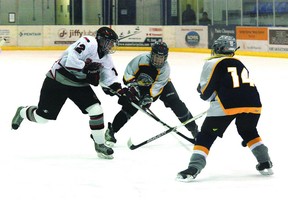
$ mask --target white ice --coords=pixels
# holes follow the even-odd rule
[[[184,183],[175,180],[176,174],[187,167],[194,146],[175,134],[171,133],[133,151],[128,148],[126,143],[129,137],[137,144],[165,130],[161,124],[139,112],[116,135],[118,142],[114,149],[114,160],[99,159],[96,155],[92,141],[89,136],[88,116],[82,114],[70,100],[66,102],[57,120],[44,125],[24,121],[17,131],[11,130],[11,120],[18,106],[23,105],[37,105],[40,91],[45,74],[53,63],[60,55],[61,51],[4,51],[0,54],[1,76],[0,90],[1,94],[0,119],[0,216],[58,216],[121,215],[125,216],[170,215],[236,216],[251,215],[267,216],[274,215],[287,215],[288,173],[287,153],[288,145],[286,138],[287,103],[288,59],[238,56],[246,65],[260,92],[263,105],[263,111],[258,127],[259,132],[264,142],[268,146],[273,164],[274,176],[261,176],[255,169],[256,161],[249,149],[241,147],[241,139],[238,135],[233,122],[222,139],[217,139],[213,146],[207,159],[207,165],[194,182]],[[204,60],[210,54],[178,53],[170,52],[169,59],[172,71],[171,78],[180,96],[194,115],[206,110],[209,104],[200,99],[196,89]],[[98,86],[95,90],[102,103],[105,115],[105,125],[112,120],[121,107],[117,103],[117,98],[105,95]],[[172,126],[180,124],[170,109],[165,108],[161,101],[156,101],[151,108],[161,120]],[[119,51],[114,54],[114,61],[121,79],[126,65],[133,57],[142,52],[130,51]],[[183,126],[179,131],[189,135]],[[200,126],[204,117],[196,121]]]

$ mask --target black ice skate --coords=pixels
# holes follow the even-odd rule
[[[114,145],[117,141],[114,135],[114,131],[111,123],[109,121],[108,126],[108,127],[105,133],[105,145],[109,147],[113,147]]]
[[[112,148],[105,146],[107,145],[101,144],[97,144],[93,138],[93,137],[91,134],[90,136],[94,142],[95,149],[97,153],[98,157],[105,159],[113,159],[113,154],[114,152]]]
[[[271,169],[273,165],[271,161],[267,161],[267,162],[260,163],[256,165],[256,169],[263,175],[273,175],[274,173],[272,169]]]
[[[189,168],[178,173],[176,179],[177,181],[186,182],[190,182],[197,177],[197,176],[200,172],[197,168],[191,167],[189,167]]]
[[[21,124],[23,120],[23,119],[20,115],[20,111],[23,110],[21,109],[25,107],[21,106],[19,107],[18,107],[14,116],[12,120],[12,124],[10,125],[12,125],[12,129],[17,130]]]

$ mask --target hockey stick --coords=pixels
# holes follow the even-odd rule
[[[151,110],[152,109],[147,108],[147,110],[150,112],[147,112],[147,114],[157,121],[161,123],[163,125],[169,128],[170,130],[172,127],[168,125],[164,122],[159,119]],[[174,132],[180,136],[193,144],[195,144],[195,138],[193,139],[194,138],[190,138],[186,136],[180,132],[176,130]],[[143,110],[144,112],[146,111],[144,110]]]
[[[151,117],[158,122],[159,122],[163,125],[170,129],[173,128],[161,120],[148,108],[144,109],[132,101],[130,101],[130,104],[135,108],[139,110],[150,117]],[[176,130],[173,130],[174,132],[180,136],[193,144],[195,143],[195,139],[191,138],[188,137],[183,134],[175,129]],[[120,94],[112,90],[111,88],[104,86],[104,87],[108,89],[113,93],[117,95],[118,97],[122,96]]]
[[[147,115],[151,117],[158,122],[170,129],[173,128],[167,124],[160,119],[148,108],[144,109],[137,105],[136,103],[132,102],[131,101],[131,105],[135,107],[137,109],[141,111]],[[175,129],[174,132],[180,136],[193,144],[195,143],[195,139],[191,138],[188,137],[183,134]]]
[[[186,125],[187,124],[200,118],[208,112],[206,111],[199,114],[188,120],[177,126],[169,128],[169,129],[161,133],[154,136],[147,140],[142,142],[142,143],[134,145],[132,142],[130,137],[127,143],[128,147],[132,150],[136,149],[161,137],[171,132],[176,130],[181,127]]]

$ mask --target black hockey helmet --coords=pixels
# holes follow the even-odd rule
[[[164,42],[156,42],[152,45],[151,56],[151,64],[157,68],[161,68],[164,64],[167,59],[168,55],[169,49],[166,43]]]
[[[104,54],[111,54],[115,52],[116,51],[115,48],[117,47],[118,43],[118,36],[111,28],[107,27],[102,27],[98,29],[96,35],[96,39],[101,50]]]
[[[226,55],[233,54],[237,51],[236,50],[240,48],[241,47],[237,47],[236,39],[232,36],[222,35],[216,40],[214,42],[212,46],[212,55],[217,54],[222,54]]]

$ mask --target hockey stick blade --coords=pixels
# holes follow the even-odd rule
[[[132,142],[130,137],[127,143],[128,147],[132,150],[136,149],[153,141],[171,132],[176,130],[180,127],[185,126],[187,124],[200,118],[208,112],[206,111],[205,111],[184,122],[180,125],[173,127],[169,128],[168,130],[164,131],[161,133],[154,136],[147,140],[142,142],[142,143],[134,145]],[[195,140],[194,141],[195,143]]]
[[[129,149],[133,150],[138,148],[150,142],[154,141],[154,140],[159,138],[173,131],[174,129],[175,131],[175,128],[171,128],[167,130],[147,140],[139,144],[135,145],[132,142],[130,137],[127,143],[127,144],[129,148]]]

